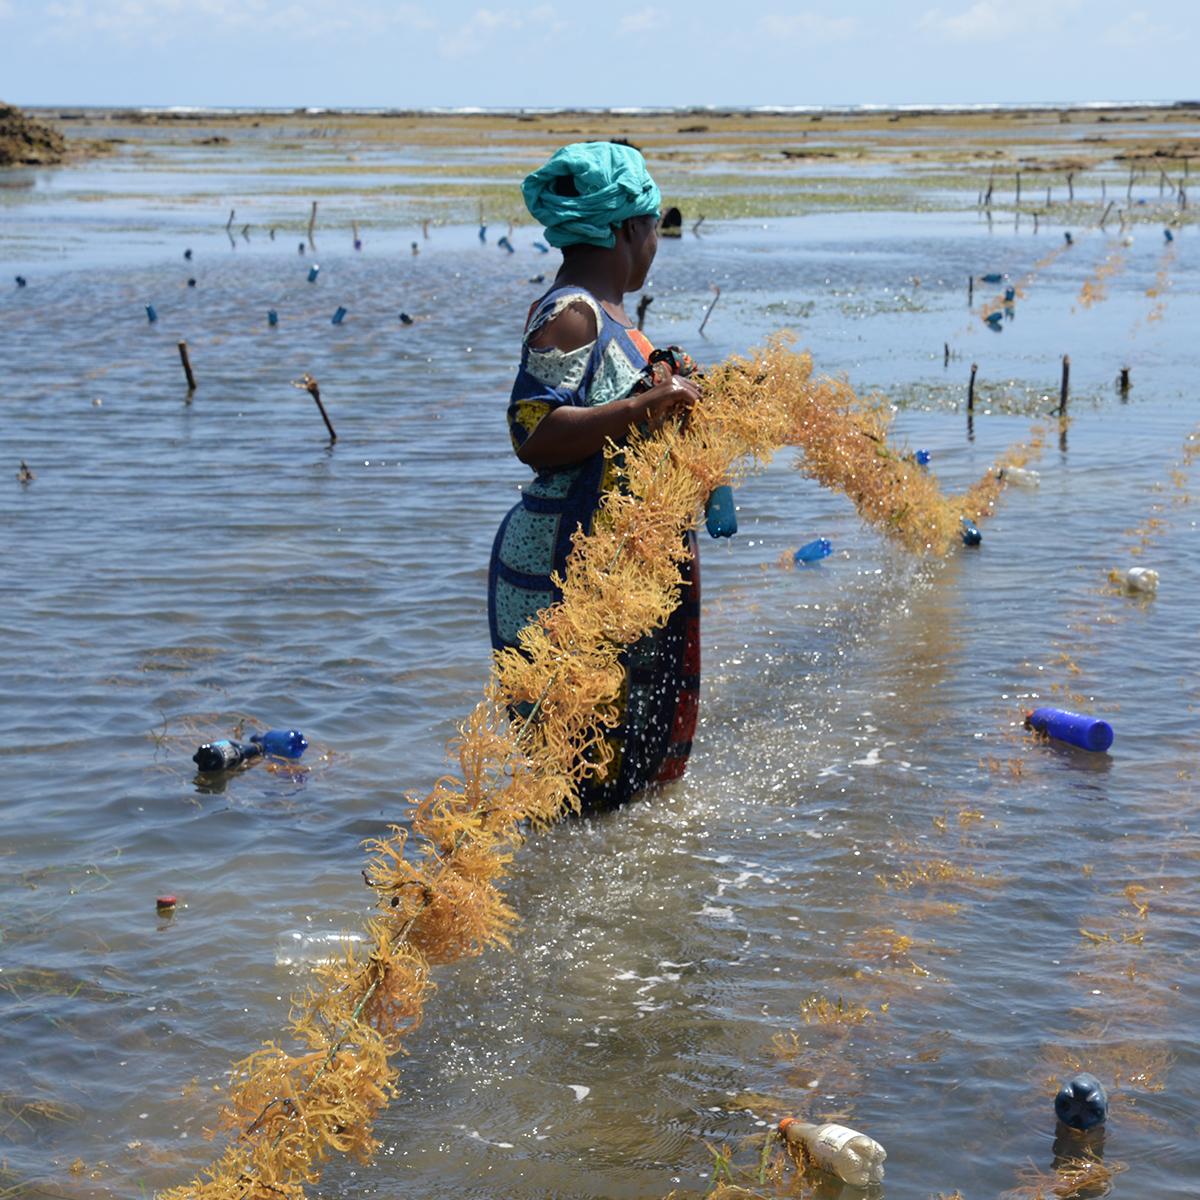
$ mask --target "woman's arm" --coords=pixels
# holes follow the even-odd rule
[[[633,427],[647,422],[657,425],[675,416],[685,415],[699,398],[699,392],[691,380],[673,375],[670,380],[635,396],[593,407],[560,406],[542,419],[518,451],[519,460],[538,470],[579,461],[599,451],[609,439],[618,441]]]

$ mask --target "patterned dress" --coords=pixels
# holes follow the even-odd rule
[[[618,806],[647,785],[679,778],[684,773],[696,723],[700,668],[700,580],[695,535],[687,533],[690,556],[682,565],[682,601],[663,627],[655,630],[624,650],[626,681],[618,699],[619,721],[607,736],[614,753],[605,777],[591,779],[581,787],[581,803],[586,811]],[[532,307],[526,329],[521,362],[507,415],[514,447],[518,451],[547,413],[562,405],[594,406],[625,398],[644,380],[653,348],[640,332],[622,327],[587,291],[572,287],[553,290]],[[607,475],[603,451],[578,462],[542,470],[501,524],[494,543],[489,572],[489,621],[494,648],[517,647],[519,631],[542,610],[562,598],[549,577],[554,571],[563,574],[576,528],[591,532],[593,516],[606,490],[617,483]],[[594,342],[571,352],[532,349],[529,338],[571,304],[584,303],[594,312],[598,335]]]

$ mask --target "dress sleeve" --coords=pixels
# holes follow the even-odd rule
[[[531,314],[525,335],[521,363],[508,410],[508,423],[514,451],[518,452],[541,421],[553,410],[564,405],[583,406],[587,403],[583,389],[588,367],[596,346],[596,341],[567,353],[552,347],[542,350],[531,348],[528,340],[540,328],[572,304],[582,302],[594,309],[599,309],[593,297],[581,292],[562,292],[547,297]],[[602,318],[597,311],[598,328]]]

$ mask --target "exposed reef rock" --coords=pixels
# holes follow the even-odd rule
[[[27,117],[20,109],[0,102],[0,167],[23,165],[42,165],[59,163],[63,160],[66,148],[66,140],[59,131],[50,126]]]

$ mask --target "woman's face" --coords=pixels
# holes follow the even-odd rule
[[[658,245],[657,218],[653,215],[630,218],[627,223],[630,233],[631,265],[629,281],[625,290],[631,292],[642,288],[655,257]]]

